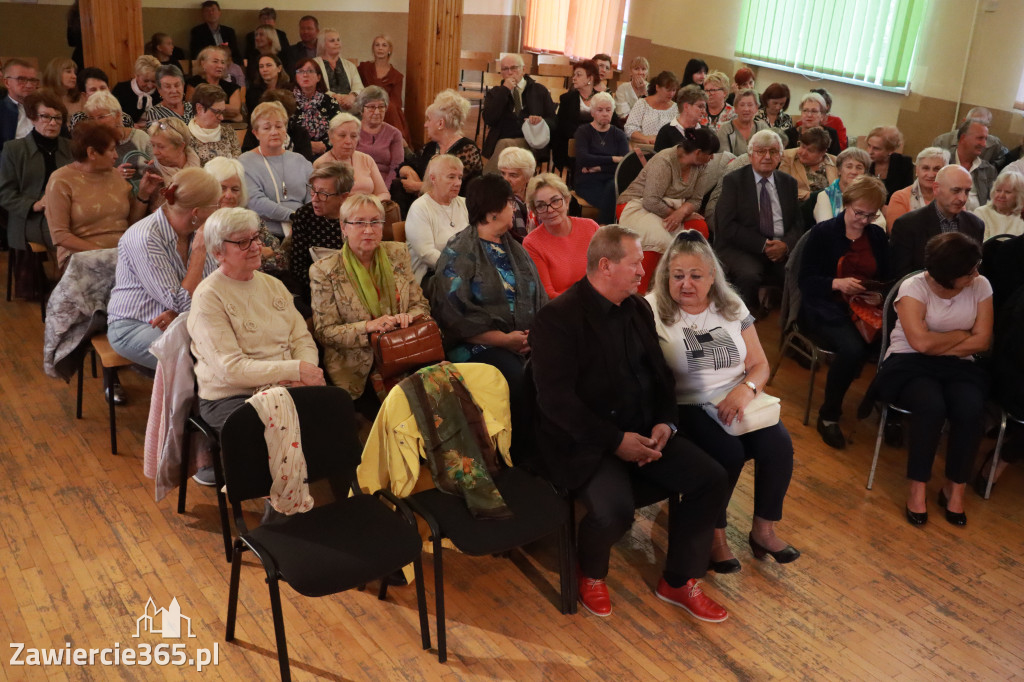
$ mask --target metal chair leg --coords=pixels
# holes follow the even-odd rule
[[[83,353],[78,370],[77,385],[76,408],[76,418],[81,420],[82,416],[83,388],[83,383],[85,364],[85,356]]]
[[[226,496],[224,489],[225,482],[221,460],[219,443],[211,440],[210,444],[212,464],[214,468],[215,484],[217,498],[227,561],[232,561],[232,550],[231,529]]]
[[[290,671],[288,654],[278,580],[274,578],[267,578],[271,601],[281,678],[282,682],[290,682]]]
[[[436,627],[438,644],[438,659],[441,664],[447,661],[445,617],[442,544],[440,534],[433,534],[433,539],[435,590]]]
[[[881,446],[883,439],[884,429],[888,412],[888,404],[882,406],[881,414],[872,463],[866,487],[871,491]]]
[[[780,352],[771,370],[769,378],[765,385],[771,385],[772,382],[780,366],[783,359],[791,344],[793,337],[793,333],[789,332],[785,337],[781,346]]]
[[[812,348],[811,353],[811,362],[808,392],[803,423],[806,426],[809,422],[809,417],[813,395],[814,385],[816,372],[821,359],[816,348]]]
[[[1007,425],[1007,414],[1005,410],[1001,410],[1001,419],[1000,428],[995,449],[993,455],[992,462],[988,477],[984,498],[986,500],[990,498],[999,459]]]
[[[418,555],[414,562],[414,576],[417,598],[417,605],[420,625],[422,646],[424,650],[429,650],[430,646],[430,638],[429,625],[426,605],[424,581],[422,567],[422,560]]]
[[[181,461],[181,469],[179,483],[179,489],[177,509],[177,514],[183,514],[185,510],[187,493],[188,474],[191,460],[191,435],[190,430],[186,424],[183,434]]]
[[[108,402],[109,412],[109,419],[111,450],[111,454],[117,454],[116,423],[115,407],[113,397],[113,386],[117,383],[118,377],[116,368],[109,368],[103,367],[104,383],[104,399]]]
[[[237,609],[237,603],[240,579],[241,559],[243,548],[241,540],[238,540],[235,544],[229,586],[229,600],[225,634],[225,640],[230,642],[234,640],[234,633]]]

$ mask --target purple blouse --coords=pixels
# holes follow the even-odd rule
[[[357,150],[367,154],[375,161],[386,186],[390,187],[396,175],[397,170],[404,161],[403,137],[401,131],[389,124],[384,123],[382,128],[377,134],[372,134],[361,128]]]

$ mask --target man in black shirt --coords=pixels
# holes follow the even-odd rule
[[[612,547],[632,525],[635,506],[682,494],[682,502],[670,504],[669,543],[664,573],[656,592],[659,598],[680,606],[699,619],[717,623],[727,618],[727,611],[702,593],[698,580],[708,569],[714,523],[728,500],[726,474],[721,466],[681,434],[676,436],[676,406],[674,380],[660,350],[652,312],[647,302],[636,294],[643,271],[639,234],[612,224],[597,231],[588,248],[587,276],[539,311],[530,334],[531,355],[529,377],[536,394],[536,468],[556,484],[572,491],[589,512],[580,524],[578,541],[580,600],[587,609],[599,616],[608,616],[612,609],[605,581]]]

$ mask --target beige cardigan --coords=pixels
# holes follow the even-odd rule
[[[340,251],[314,262],[310,268],[311,296],[314,324],[314,335],[325,349],[324,366],[333,383],[347,390],[354,400],[363,394],[373,363],[373,357],[365,324],[373,318],[362,302],[345,268]],[[394,277],[398,293],[400,312],[415,316],[430,314],[429,305],[414,277],[407,245],[399,242],[382,242],[380,246],[394,267]]]
[[[802,202],[807,200],[811,194],[806,168],[799,160],[796,155],[798,149],[788,149],[783,152],[779,170],[793,177],[798,182],[798,199]],[[836,165],[836,157],[830,154],[826,154],[823,163],[828,185],[838,177],[838,169]]]

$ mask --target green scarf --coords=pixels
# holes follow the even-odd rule
[[[395,314],[399,312],[397,297],[397,290],[393,274],[393,266],[381,246],[376,249],[371,271],[368,271],[356,257],[346,242],[342,250],[343,263],[354,285],[359,298],[374,319],[386,314]],[[382,305],[378,291],[386,295]]]

